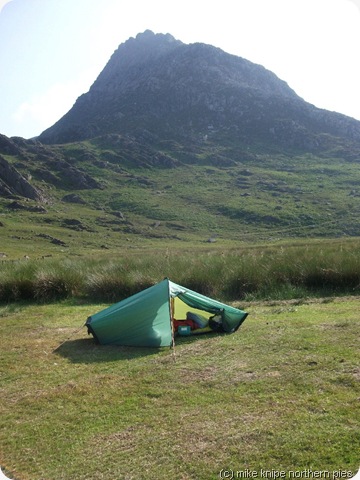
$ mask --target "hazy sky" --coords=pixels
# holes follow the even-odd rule
[[[88,90],[119,44],[147,29],[160,33],[169,33],[184,43],[203,42],[262,65],[272,71],[307,101],[321,108],[340,112],[360,120],[360,64],[359,57],[360,35],[360,0],[0,0],[0,133],[10,136],[34,137],[52,125],[71,108],[77,97]]]

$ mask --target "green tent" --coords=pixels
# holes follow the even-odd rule
[[[174,283],[167,279],[162,281],[89,317],[86,322],[88,333],[93,335],[96,341],[101,344],[160,347],[172,345],[175,334],[173,320],[178,311],[185,308],[190,311],[215,316],[221,319],[222,332],[232,333],[238,329],[247,316],[246,312],[219,302]],[[198,331],[212,331],[206,328]]]

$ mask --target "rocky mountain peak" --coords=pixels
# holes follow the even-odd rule
[[[214,46],[198,43],[186,45],[169,34],[157,34],[147,30],[119,46],[88,92],[80,97],[70,111],[54,125],[40,135],[39,140],[44,143],[67,143],[109,134],[131,135],[152,138],[190,142],[208,135],[210,131],[231,133],[237,141],[248,145],[253,143],[266,145],[270,143],[278,148],[298,148],[308,150],[321,147],[326,135],[345,136],[360,142],[360,123],[341,115],[318,109],[303,100],[282,80],[265,68],[240,57],[229,54]],[[325,137],[319,140],[319,134]]]
[[[121,74],[136,66],[138,67],[145,63],[151,62],[160,56],[169,52],[182,43],[169,34],[156,34],[149,30],[139,33],[135,38],[131,37],[124,43],[120,45],[114,53],[94,84],[93,89],[99,88],[102,84],[110,81],[115,77]]]

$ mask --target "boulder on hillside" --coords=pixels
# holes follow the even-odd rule
[[[46,209],[43,206],[39,205],[34,206],[32,205],[25,205],[17,201],[13,201],[6,207],[12,210],[22,210],[37,213],[47,213]]]
[[[86,204],[86,202],[77,194],[68,194],[63,197],[62,197],[61,201],[65,202],[66,203],[82,204]]]
[[[7,160],[0,155],[0,182],[2,187],[2,191],[6,193],[7,190],[10,193],[34,200],[41,201],[45,200],[40,191],[34,187],[19,173],[17,169],[10,164]]]

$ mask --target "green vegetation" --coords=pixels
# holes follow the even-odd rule
[[[359,213],[360,209],[360,173],[354,157],[341,156],[335,150],[326,156],[295,153],[265,153],[252,147],[245,150],[224,141],[219,145],[215,136],[204,143],[193,144],[187,148],[172,142],[162,143],[150,147],[128,140],[129,146],[123,137],[115,135],[84,142],[59,146],[29,148],[24,162],[24,154],[3,156],[47,198],[47,203],[40,205],[33,201],[17,200],[21,205],[16,207],[12,199],[0,199],[0,238],[2,252],[10,259],[21,259],[25,254],[32,258],[47,255],[68,257],[110,251],[115,255],[127,248],[142,249],[166,243],[177,249],[199,246],[214,240],[226,247],[231,243],[241,244],[298,238],[340,238],[360,235]],[[63,199],[70,195],[76,196],[79,203]]]
[[[331,479],[335,470],[355,473],[359,467],[360,430],[359,418],[359,332],[358,297],[311,302],[272,302],[268,304],[244,303],[250,315],[238,332],[232,335],[211,335],[180,339],[174,349],[146,349],[97,346],[81,327],[88,315],[103,308],[104,304],[80,304],[71,300],[43,305],[13,304],[0,308],[1,395],[0,420],[1,465],[7,476],[27,480],[73,480],[174,478],[201,480],[217,479],[222,468],[236,472],[269,470],[282,471],[327,470]]]
[[[0,198],[0,341],[1,371],[0,464],[10,476],[23,480],[138,479],[147,478],[216,479],[223,468],[236,471],[252,470],[299,471],[308,468],[329,471],[357,471],[359,464],[359,366],[357,305],[360,293],[360,176],[355,152],[328,152],[327,156],[270,153],[225,142],[218,146],[215,136],[186,148],[171,141],[152,148],[116,135],[69,145],[46,147],[33,144],[6,158],[48,198],[44,205],[18,198]],[[250,312],[249,318],[235,335],[212,335],[179,340],[175,351],[96,346],[79,326],[95,311],[166,278]],[[76,201],[63,198],[75,194]]]
[[[141,253],[135,253],[129,250],[115,257],[109,253],[101,256],[64,258],[45,258],[37,260],[3,261],[0,273],[0,301],[36,300],[41,302],[56,299],[74,298],[103,301],[117,301],[168,277],[174,281],[206,295],[232,301],[238,300],[303,298],[316,296],[355,295],[360,294],[360,241],[356,239],[342,240],[338,239],[274,244],[223,249],[216,244],[200,249],[184,250],[154,248]]]

